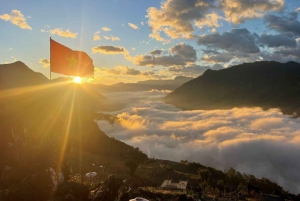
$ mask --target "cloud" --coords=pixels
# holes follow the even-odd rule
[[[128,23],[129,26],[134,29],[138,29],[140,28],[136,25],[132,23]]]
[[[192,32],[194,31],[193,24],[201,28],[205,26],[219,26],[218,22],[217,22],[219,18],[216,13],[209,13],[211,9],[215,7],[216,0],[187,1],[185,0],[167,0],[162,3],[160,9],[155,8],[151,6],[147,11],[147,18],[149,18],[148,23],[152,30],[152,34],[149,36],[159,41],[166,41],[166,39],[161,36],[161,32],[162,33],[171,38],[193,38]]]
[[[99,34],[100,34],[100,31],[98,31],[94,33],[93,39],[94,41],[101,40],[101,38]]]
[[[259,39],[259,43],[264,46],[271,47],[296,47],[296,40],[292,38],[291,38],[284,34],[272,35],[266,34],[262,34]]]
[[[297,18],[299,13],[293,12],[285,16],[267,15],[266,15],[264,19],[266,24],[268,28],[275,30],[281,33],[291,34],[296,36],[300,36],[300,23]]]
[[[166,55],[158,57],[155,57],[147,55],[137,55],[131,59],[135,65],[142,66],[148,66],[152,67],[157,66],[163,66],[167,67],[175,65],[185,65],[186,63],[184,59],[181,56],[177,55]]]
[[[176,65],[185,65],[189,63],[194,63],[197,59],[196,53],[195,49],[191,46],[183,43],[179,43],[179,44],[172,46],[169,50],[169,52],[165,52],[168,54],[162,54],[162,50],[155,50],[150,52],[151,55],[138,55],[130,58],[129,60],[131,60],[135,65],[142,66],[151,66],[149,67],[158,66],[164,66],[168,67]]]
[[[284,6],[284,0],[261,0],[253,2],[254,1],[240,0],[220,0],[220,4],[221,8],[225,14],[227,20],[233,23],[234,24],[239,24],[243,22],[248,19],[253,19],[261,17],[266,13],[270,12],[271,11],[280,11]]]
[[[195,61],[197,58],[196,52],[194,48],[192,46],[184,44],[185,43],[180,43],[170,48],[170,52],[176,55],[179,55],[188,60]]]
[[[300,12],[300,7],[296,9],[295,12]]]
[[[217,14],[215,13],[211,13],[209,14],[208,14],[203,18],[195,22],[195,26],[196,26],[201,29],[205,26],[212,27],[220,27],[219,20],[222,19],[224,19]]]
[[[235,108],[228,110],[203,110],[183,111],[171,105],[167,105],[160,100],[169,92],[165,91],[157,91],[153,90],[148,92],[111,93],[105,94],[109,101],[115,101],[128,106],[118,111],[110,112],[110,114],[118,117],[119,121],[112,125],[104,121],[98,121],[99,128],[109,135],[125,142],[135,147],[138,147],[150,157],[177,161],[184,160],[193,161],[222,170],[233,167],[239,171],[254,175],[261,178],[264,177],[271,179],[294,193],[300,193],[300,173],[299,175],[300,161],[295,160],[300,157],[300,119],[294,119],[282,114],[278,109],[273,109],[265,111],[260,108]],[[121,101],[119,97],[123,97]]]
[[[43,68],[46,68],[50,66],[50,60],[49,60],[45,58],[46,59],[39,59],[39,63],[43,64]]]
[[[138,76],[147,76],[154,75],[154,72],[152,71],[142,71],[132,68],[127,67],[129,66],[117,66],[111,69],[107,69],[105,68],[99,69],[103,72],[107,74],[114,75],[121,75]]]
[[[111,29],[105,26],[106,27],[102,27],[102,30],[107,32],[110,31],[111,31]]]
[[[256,40],[258,39],[258,35],[254,33],[254,34],[250,33],[248,30],[243,28],[244,29],[234,29],[230,31],[226,32],[222,34],[217,33],[213,33],[208,35],[203,35],[198,38],[198,44],[201,45],[205,45],[208,47],[218,49],[222,49],[231,52],[255,53],[261,52],[259,48],[256,44]]]
[[[205,71],[209,69],[214,70],[218,70],[223,68],[223,66],[219,64],[217,64],[210,66],[204,66],[193,64],[195,65],[185,66],[176,66],[168,68],[168,71],[172,74],[178,76],[182,75],[185,76],[194,77],[202,75]]]
[[[76,38],[76,37],[78,33],[73,33],[68,29],[65,31],[64,31],[61,29],[57,28],[49,31],[52,35],[56,35],[69,38]]]
[[[118,41],[121,39],[118,37],[112,36],[108,37],[110,36],[104,36],[105,40]]]
[[[204,55],[202,59],[201,57],[201,61],[203,61],[210,64],[222,63],[226,63],[230,61],[236,57],[234,54],[229,53],[225,52],[226,53],[220,53],[212,55]]]
[[[12,10],[11,14],[6,14],[0,15],[0,19],[11,22],[13,24],[21,28],[22,29],[27,29],[32,30],[32,28],[27,24],[26,19],[25,20],[23,13],[22,15],[21,11],[17,10]]]
[[[159,55],[164,51],[160,50],[154,50],[149,53],[152,55]]]
[[[103,45],[99,45],[101,46],[93,47],[92,49],[93,53],[110,54],[129,54],[129,53],[124,47],[118,46],[113,46]]]

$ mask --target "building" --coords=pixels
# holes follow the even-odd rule
[[[186,190],[187,185],[188,181],[183,181],[179,180],[179,183],[172,183],[172,180],[166,180],[162,183],[161,188],[175,189]]]

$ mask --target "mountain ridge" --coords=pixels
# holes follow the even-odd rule
[[[274,108],[279,108],[291,115],[296,111],[299,104],[300,96],[298,92],[300,92],[300,64],[295,62],[282,63],[271,61],[263,61],[261,62],[247,63],[215,71],[213,70],[208,70],[204,72],[204,74],[184,84],[167,95],[164,99],[165,102],[176,106],[183,109],[217,109],[239,107],[261,107],[265,109]]]

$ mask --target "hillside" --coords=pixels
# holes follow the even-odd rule
[[[260,61],[262,62],[247,63],[220,70],[207,70],[203,75],[184,84],[169,94],[164,99],[166,103],[169,103],[183,109],[217,109],[239,107],[261,107],[265,109],[274,108],[279,108],[290,115],[297,111],[299,115],[300,97],[300,64],[295,62],[281,63],[270,61]]]
[[[109,115],[96,113],[104,98],[101,94],[95,92],[95,88],[83,85],[74,84],[66,80],[51,82],[44,80],[33,82],[26,78],[22,85],[14,85],[14,88],[9,87],[0,91],[0,154],[0,200],[26,200],[30,201],[57,200],[86,200],[101,201],[114,200],[128,190],[131,198],[143,196],[151,200],[185,200],[178,197],[188,198],[193,201],[195,189],[203,189],[202,200],[210,200],[210,198],[221,198],[228,195],[230,199],[238,195],[240,199],[253,199],[261,193],[275,194],[284,198],[292,200],[299,200],[295,195],[290,194],[275,183],[266,178],[258,179],[251,175],[241,173],[231,168],[223,172],[210,167],[206,167],[200,164],[186,161],[176,162],[149,158],[137,148],[132,147],[118,140],[108,137],[94,121],[98,118],[111,119]],[[175,182],[181,180],[188,181],[189,191],[181,191],[176,193],[172,190],[158,188],[166,178]],[[97,176],[92,182],[84,176],[89,172],[96,172]],[[5,86],[12,86],[8,78]],[[23,63],[19,62],[22,68],[28,69]],[[5,72],[0,75],[5,77]],[[4,68],[9,68],[9,64]],[[251,185],[255,191],[251,190]]]
[[[172,80],[152,80],[140,81],[136,83],[120,83],[112,85],[106,85],[98,84],[98,89],[100,93],[111,92],[115,92],[134,91],[147,91],[155,89],[160,90],[173,90],[177,88],[186,82],[187,82],[194,78],[182,76],[178,76]]]
[[[16,62],[11,64],[4,64],[0,65],[0,89],[13,88],[13,87],[26,86],[49,83],[49,81],[43,74],[35,72],[28,67],[23,63],[19,61]]]

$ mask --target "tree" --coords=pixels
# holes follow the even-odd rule
[[[131,159],[129,161],[128,159],[125,163],[125,167],[126,165],[129,169],[129,173],[132,177],[133,176],[135,172],[137,167],[138,167],[138,163]]]
[[[242,183],[240,183],[237,187],[237,191],[240,193],[247,194],[248,189],[246,185]]]
[[[210,176],[210,171],[207,169],[202,169],[204,168],[200,169],[199,168],[198,173],[201,178],[202,182],[204,181],[208,181]]]

